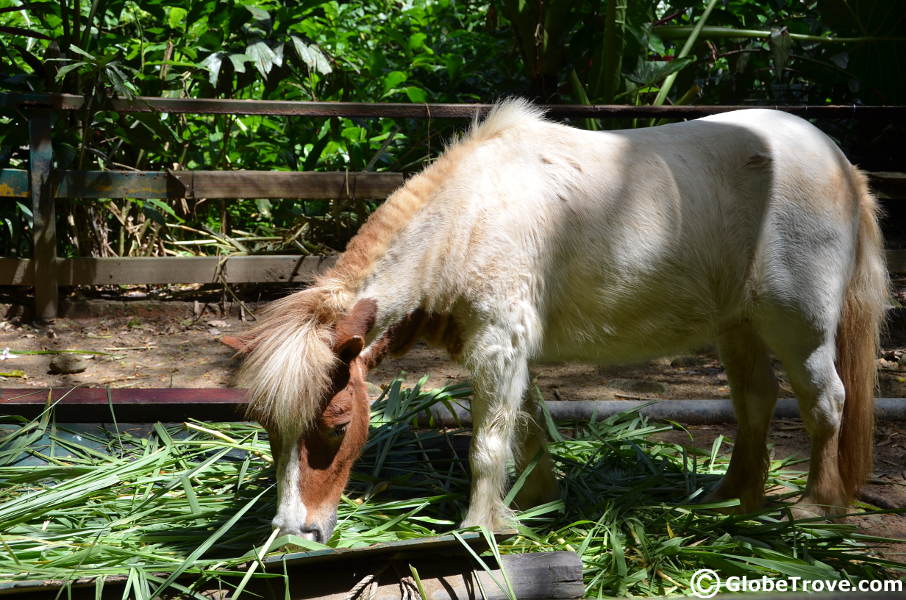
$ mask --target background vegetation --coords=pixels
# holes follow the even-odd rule
[[[709,104],[841,103],[904,104],[906,4],[877,0],[620,0],[547,3],[521,0],[357,0],[350,2],[250,0],[71,0],[40,2],[0,0],[0,91],[84,93],[93,99],[85,111],[60,115],[53,134],[57,169],[113,169],[416,170],[443,147],[443,141],[459,123],[381,119],[328,119],[177,115],[120,115],[99,109],[111,95],[405,102],[487,102],[512,94],[552,103],[686,103]],[[329,201],[262,200],[166,202],[130,199],[98,202],[67,201],[59,207],[62,254],[109,256],[214,252],[283,252],[326,253],[339,250],[373,206],[363,204],[335,210]],[[826,127],[861,165],[892,170],[903,157],[891,141],[904,133],[902,124],[836,123]],[[26,256],[30,250],[28,206],[4,203],[0,210],[0,253]],[[0,113],[0,168],[27,166],[27,131],[23,114]],[[588,121],[576,125],[592,127],[631,127],[645,123]],[[687,45],[693,27],[706,19],[705,26]]]

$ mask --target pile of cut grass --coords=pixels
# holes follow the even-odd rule
[[[269,526],[276,499],[268,443],[260,427],[246,423],[197,423],[149,427],[136,431],[124,426],[96,428],[55,425],[49,415],[31,422],[6,418],[0,449],[0,583],[27,580],[73,581],[85,577],[127,576],[127,595],[147,599],[166,589],[200,598],[196,591],[216,580],[227,590],[243,577],[284,577],[257,569],[260,557],[296,545],[313,549],[320,545],[290,536],[276,537]],[[501,553],[574,549],[584,562],[587,596],[688,594],[688,583],[695,570],[710,567],[723,575],[782,576],[828,579],[901,577],[906,566],[871,556],[871,546],[885,540],[861,535],[849,525],[785,520],[781,509],[743,517],[727,516],[695,502],[726,468],[729,442],[719,437],[709,453],[695,453],[651,437],[674,426],[653,424],[634,412],[584,424],[566,437],[548,420],[552,451],[562,476],[566,499],[519,513],[519,534],[499,545]],[[433,404],[460,402],[469,395],[465,387],[423,392],[420,385],[406,390],[395,381],[373,409],[371,436],[338,511],[338,527],[329,546],[353,547],[451,532],[465,509],[469,488],[463,431],[416,430],[411,426],[417,414]],[[771,464],[770,483],[798,490],[804,474],[789,460]]]

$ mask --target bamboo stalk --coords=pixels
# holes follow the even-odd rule
[[[683,58],[687,56],[694,45],[705,25],[705,24],[718,0],[710,0],[702,15],[692,30],[687,39],[680,52],[676,58]],[[675,80],[678,73],[674,72],[667,76],[656,97],[652,105],[659,106],[663,104]]]
[[[663,39],[678,39],[692,37],[693,33],[697,37],[704,39],[752,38],[769,38],[772,32],[769,30],[749,29],[715,26],[690,26],[664,25],[655,27],[653,31]],[[865,43],[888,42],[906,42],[906,37],[872,36],[842,37],[832,37],[794,33],[788,33],[791,39],[802,41],[826,43]]]

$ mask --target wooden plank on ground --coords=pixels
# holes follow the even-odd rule
[[[220,281],[219,273],[227,283],[255,283],[288,282],[308,283],[335,263],[335,257],[285,255],[269,256],[191,257],[172,256],[164,257],[84,258],[64,259],[60,261],[60,284],[65,285],[151,284],[181,283],[204,283]]]
[[[229,114],[328,117],[338,116],[359,118],[378,117],[403,118],[472,118],[486,113],[493,105],[489,104],[428,104],[333,102],[165,98],[140,96],[130,100],[119,98],[96,104],[99,110],[105,109],[122,113]],[[552,117],[596,118],[621,117],[695,118],[729,111],[755,107],[751,105],[711,105],[641,106],[619,105],[542,105]],[[896,106],[836,105],[764,105],[756,108],[771,108],[810,118],[883,119],[892,121],[906,114],[906,107]],[[83,96],[68,94],[30,94],[10,93],[0,95],[0,107],[43,107],[69,111],[82,109],[84,102]]]
[[[352,549],[331,549],[269,557],[263,566],[269,572],[288,577],[252,579],[246,588],[250,594],[265,598],[287,597],[296,600],[348,600],[352,598],[369,598],[373,600],[405,600],[419,597],[417,585],[412,576],[411,567],[416,569],[427,597],[436,600],[504,600],[515,596],[521,600],[579,600],[584,594],[581,560],[576,553],[563,551],[503,555],[498,565],[492,556],[484,558],[487,568],[478,564],[465,545],[478,554],[488,547],[485,535],[466,531],[457,539],[452,535],[413,539]],[[30,598],[56,598],[65,582],[33,580],[0,583],[0,595],[20,595],[28,592]],[[82,578],[66,582],[68,595],[76,599],[97,597],[94,578]],[[121,598],[128,580],[126,576],[107,576],[104,582],[102,598]],[[219,583],[207,584],[201,581],[193,588],[203,596],[220,597]],[[185,583],[198,576],[185,573],[178,581]],[[499,541],[512,536],[515,532],[494,535]],[[513,596],[508,592],[506,581],[512,586]]]
[[[502,555],[499,565],[492,557],[486,557],[487,570],[465,554],[460,546],[439,555],[429,552],[421,554],[403,554],[377,560],[347,560],[342,563],[312,567],[300,562],[287,567],[289,578],[289,597],[295,600],[347,600],[351,597],[366,597],[375,600],[406,600],[420,597],[410,571],[410,565],[417,570],[427,598],[434,600],[508,600],[513,597],[522,600],[560,600],[579,599],[584,596],[581,560],[575,552],[561,551]],[[264,597],[281,597],[282,582],[262,580],[253,586]],[[349,591],[369,576],[373,576],[377,585],[369,589],[370,594],[351,596]],[[512,595],[507,589],[507,581],[512,588]],[[271,569],[282,574],[282,569]]]
[[[17,415],[34,418],[41,414],[49,405],[54,405],[55,418],[60,422],[82,423],[87,422],[111,423],[114,410],[117,422],[181,422],[192,418],[225,421],[242,419],[246,402],[242,390],[227,388],[154,388],[148,389],[118,388],[114,389],[106,388],[8,388],[0,390],[0,414]]]

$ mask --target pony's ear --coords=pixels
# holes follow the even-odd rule
[[[344,363],[349,364],[360,355],[365,345],[363,336],[354,335],[341,341],[337,347],[336,350],[338,356]]]
[[[364,339],[375,323],[377,310],[377,304],[375,300],[367,298],[358,301],[351,310],[337,321],[335,328],[335,338],[337,342],[336,348],[339,355],[339,346],[345,342],[348,338],[358,336]]]

